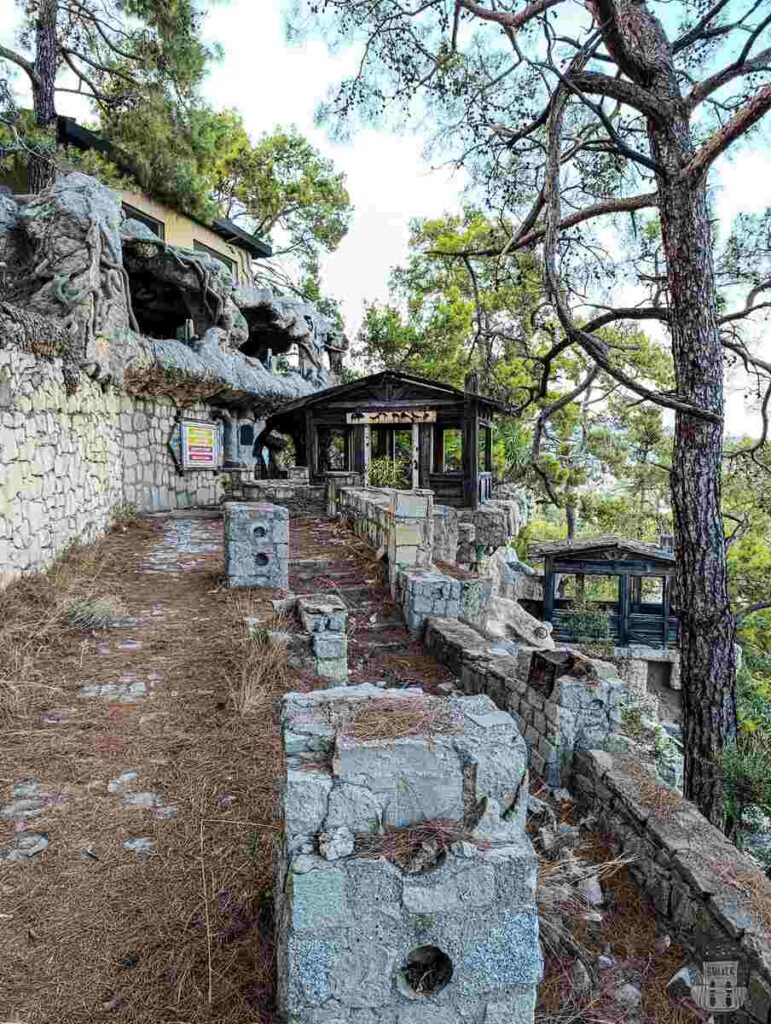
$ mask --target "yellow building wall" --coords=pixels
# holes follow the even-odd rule
[[[128,205],[164,224],[165,241],[171,245],[189,249],[195,249],[195,242],[199,242],[232,261],[235,265],[239,283],[248,283],[252,280],[251,269],[251,258],[245,250],[229,244],[212,230],[181,213],[156,201],[146,194],[126,190],[121,192],[121,200]]]

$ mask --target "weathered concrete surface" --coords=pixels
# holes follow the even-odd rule
[[[315,671],[318,676],[336,682],[346,682],[348,677],[347,607],[342,599],[333,592],[306,597],[300,597],[297,606],[298,613],[304,629],[310,634],[312,651],[315,658]]]
[[[575,751],[601,746],[621,725],[621,706],[627,695],[627,687],[612,665],[581,657],[573,673],[559,676],[551,689],[540,689],[530,684],[531,663],[538,650],[530,646],[492,642],[469,625],[450,619],[430,618],[427,623],[424,642],[428,650],[460,678],[465,693],[485,693],[501,708],[514,716],[528,745],[531,767],[548,785],[559,786],[567,781]]]
[[[289,516],[286,509],[270,504],[227,502],[225,506],[225,577],[229,587],[258,587],[280,589],[288,589]]]
[[[485,697],[440,699],[418,693],[396,694],[365,685],[286,697],[282,717],[287,774],[281,798],[286,840],[277,871],[278,1004],[282,1018],[301,1024],[359,1024],[531,1023],[541,965],[535,897],[536,861],[522,826],[527,794],[524,745],[511,718]],[[397,838],[412,837],[412,851],[406,858]],[[389,715],[396,733],[388,739]],[[443,832],[450,837],[443,845],[436,838]]]

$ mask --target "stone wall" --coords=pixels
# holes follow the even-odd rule
[[[220,496],[217,475],[201,471],[178,475],[167,444],[178,411],[170,399],[136,400],[109,386],[104,387],[82,374],[75,393],[67,392],[61,361],[47,361],[14,349],[0,349],[0,586],[22,573],[44,568],[76,538],[89,544],[108,527],[113,510],[129,504],[142,511],[215,503]],[[204,406],[188,410],[191,417],[207,416]]]
[[[366,685],[286,696],[281,720],[286,769],[279,815],[285,829],[276,870],[277,1003],[280,1019],[302,1024],[433,1024],[532,1024],[541,963],[536,906],[536,859],[524,826],[528,790],[525,747],[512,720],[484,697],[436,698],[417,692],[397,694]],[[409,714],[414,726],[408,736],[382,728],[397,713]]]
[[[243,483],[244,499],[251,501],[266,502],[279,505],[286,508],[292,518],[308,516],[325,516],[325,487],[310,485],[307,481],[246,479]]]
[[[540,652],[535,648],[489,640],[471,626],[453,619],[431,618],[427,621],[424,642],[426,648],[460,680],[466,694],[486,694],[494,700],[497,706],[513,715],[529,747],[531,768],[549,785],[560,786],[568,780],[575,750],[600,746],[621,724],[621,706],[626,696],[626,683],[618,678],[613,667],[602,662],[580,658],[558,677],[552,689],[540,690],[529,684],[532,658]]]
[[[570,786],[582,809],[596,817],[599,830],[611,836],[621,852],[634,858],[629,869],[650,896],[665,925],[698,960],[739,960],[741,973],[740,982],[749,988],[743,1011],[731,1019],[767,1023],[771,1017],[771,881],[690,803],[673,791],[659,784],[629,755],[589,749],[576,753]],[[682,994],[699,981],[697,965],[681,974]]]

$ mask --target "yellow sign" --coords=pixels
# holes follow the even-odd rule
[[[437,414],[435,410],[427,410],[411,409],[409,410],[393,410],[374,412],[355,412],[347,414],[347,423],[351,425],[397,425],[411,426],[412,424],[435,423],[437,419]]]

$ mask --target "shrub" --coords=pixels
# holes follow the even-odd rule
[[[563,612],[560,618],[560,626],[569,633],[571,641],[575,643],[606,641],[611,639],[610,623],[608,614],[585,602],[575,600],[570,608]]]
[[[390,487],[398,489],[411,489],[411,465],[409,459],[401,458],[392,460],[388,455],[374,459],[370,462],[368,478],[370,485],[374,487]]]

